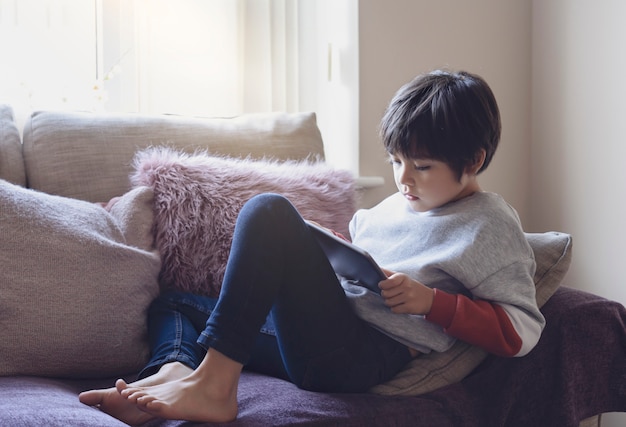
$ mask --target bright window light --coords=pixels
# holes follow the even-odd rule
[[[0,48],[5,59],[0,63],[0,102],[12,105],[20,125],[33,110],[49,109],[180,114],[198,116],[232,116],[253,112],[287,111],[315,111],[326,146],[327,160],[334,165],[358,173],[358,79],[357,0],[18,0],[0,0]]]

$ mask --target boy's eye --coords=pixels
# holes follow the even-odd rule
[[[426,171],[430,169],[430,166],[428,165],[418,166],[420,165],[415,165],[415,169],[418,171]]]

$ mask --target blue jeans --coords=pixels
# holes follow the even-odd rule
[[[238,217],[221,292],[218,300],[181,293],[165,293],[151,307],[149,321],[152,358],[142,377],[155,372],[164,362],[179,361],[195,369],[209,348],[213,348],[250,369],[287,379],[303,389],[332,392],[362,392],[394,376],[411,358],[408,348],[378,331],[355,315],[335,274],[322,250],[297,211],[284,197],[272,194],[264,194],[253,198],[244,205]]]

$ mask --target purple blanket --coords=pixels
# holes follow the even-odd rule
[[[285,381],[245,372],[239,390],[240,412],[238,419],[227,426],[278,426],[297,425],[320,426],[508,426],[551,426],[576,427],[582,419],[604,412],[626,411],[626,311],[622,305],[584,292],[562,287],[542,309],[548,321],[547,327],[537,347],[527,357],[516,359],[490,357],[462,382],[419,397],[389,397],[366,394],[328,394],[303,391]],[[83,382],[21,377],[0,378],[0,425],[23,426],[124,426],[120,422],[78,402],[77,393],[84,389],[111,385],[113,381]],[[171,427],[186,424],[178,421],[153,420],[148,427]]]

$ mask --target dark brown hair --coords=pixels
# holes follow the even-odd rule
[[[473,166],[484,148],[486,155],[485,160],[478,174],[487,168],[497,148],[501,133],[501,124],[498,106],[491,89],[481,77],[464,71],[452,72],[437,70],[417,77],[399,89],[390,103],[381,122],[380,133],[385,148],[389,154],[397,153],[407,158],[430,158],[444,162],[450,166],[459,180],[466,167]]]

